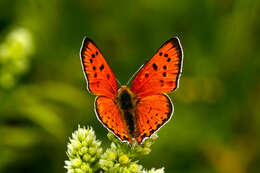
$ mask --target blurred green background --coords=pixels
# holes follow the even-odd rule
[[[140,158],[142,164],[147,168],[156,167],[165,167],[166,172],[181,173],[257,173],[260,169],[260,114],[258,109],[260,105],[260,19],[260,0],[204,0],[194,1],[184,0],[180,1],[166,0],[162,1],[154,0],[125,1],[55,0],[0,0],[0,172],[14,173],[18,172],[61,173],[67,171],[63,168],[64,161],[67,157],[65,152],[68,139],[79,124],[93,126],[98,138],[107,146],[109,142],[106,137],[107,132],[95,117],[93,106],[95,96],[89,94],[86,89],[86,83],[80,64],[79,51],[83,37],[88,36],[98,45],[121,83],[126,83],[131,76],[146,60],[152,56],[162,43],[172,37],[176,36],[180,38],[185,53],[183,70],[179,89],[170,95],[175,107],[174,115],[170,122],[159,131],[159,138],[152,148],[152,153],[148,156]]]

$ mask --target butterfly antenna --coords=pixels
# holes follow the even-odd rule
[[[121,84],[119,80],[117,79],[116,78],[117,83],[121,86]]]
[[[140,68],[130,77],[126,85],[127,85],[131,82],[129,81],[133,81],[132,80],[141,69],[144,65],[146,63],[142,64]]]

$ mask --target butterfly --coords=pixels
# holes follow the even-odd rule
[[[119,87],[115,76],[101,52],[92,40],[86,37],[83,40],[80,53],[82,67],[87,81],[87,87],[90,93],[97,95],[95,102],[95,111],[98,119],[108,130],[112,132],[122,141],[131,144],[135,143],[140,144],[147,138],[148,138],[161,127],[169,121],[174,111],[172,102],[166,94],[171,92],[178,88],[180,76],[182,71],[183,57],[183,51],[179,39],[176,37],[170,39],[163,44],[150,60],[147,61],[135,74],[130,88],[125,85]]]

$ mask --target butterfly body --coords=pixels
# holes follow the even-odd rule
[[[98,48],[89,38],[84,38],[81,50],[81,59],[82,65],[87,82],[89,91],[97,96],[95,103],[95,109],[97,117],[103,125],[117,136],[120,140],[125,141],[131,144],[136,143],[140,144],[147,138],[149,137],[167,122],[170,120],[173,112],[173,105],[169,97],[164,93],[169,93],[177,88],[182,68],[183,54],[181,46],[178,38],[173,38],[164,43],[152,58],[144,65],[142,67],[135,76],[130,88],[125,85],[120,86],[119,88],[114,74]]]
[[[116,100],[118,107],[120,110],[122,117],[123,121],[124,119],[127,126],[127,130],[130,137],[131,138],[135,137],[136,130],[134,129],[138,128],[136,126],[135,112],[137,101],[137,99],[132,91],[124,85],[118,90],[118,94],[116,98]]]
[[[116,98],[119,104],[119,107],[123,110],[130,110],[134,108],[135,106],[136,108],[136,104],[138,100],[135,95],[127,86],[123,85],[118,91],[117,97]]]

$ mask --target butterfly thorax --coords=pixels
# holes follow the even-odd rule
[[[136,125],[136,119],[135,113],[136,109],[137,99],[134,94],[127,86],[123,85],[118,91],[117,97],[116,98],[118,106],[122,114],[122,119],[124,119],[126,124],[128,128],[129,134],[133,137],[135,137]]]

